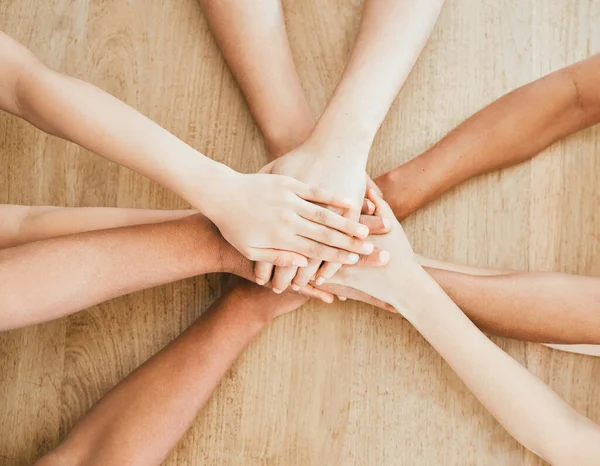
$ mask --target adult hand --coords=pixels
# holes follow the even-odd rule
[[[403,286],[403,277],[410,277],[414,271],[420,268],[415,254],[400,224],[396,219],[390,207],[374,190],[370,189],[367,196],[376,206],[375,215],[391,220],[391,227],[386,235],[372,236],[368,237],[378,249],[389,251],[391,258],[387,265],[380,267],[344,267],[329,281],[333,285],[339,285],[351,288],[366,294],[379,301],[389,304],[393,294],[391,292],[394,286]],[[368,302],[371,301],[358,294],[348,294],[348,295]],[[339,288],[333,287],[327,290],[338,292],[349,293]],[[380,306],[389,310],[389,306]],[[408,288],[405,292],[411,292]]]
[[[358,163],[344,162],[345,157],[342,150],[333,152],[309,140],[298,148],[281,157],[265,167],[261,172],[290,176],[314,186],[333,190],[351,201],[351,207],[343,213],[344,217],[353,220],[359,219],[366,189],[367,177],[362,166]],[[306,286],[313,276],[323,280],[332,276],[341,266],[339,262],[329,261],[319,270],[323,260],[317,259],[309,261],[308,266],[299,269],[295,267],[277,268],[273,276],[273,288],[275,292],[280,292],[286,289],[293,280],[292,288],[297,291]],[[263,284],[269,281],[273,272],[273,267],[265,263],[256,265],[257,283]],[[359,254],[367,255],[373,252],[373,246],[368,243],[363,243]],[[357,157],[347,157],[347,160],[355,160]]]
[[[314,187],[287,176],[276,176],[265,174],[253,174],[245,175],[231,171],[216,185],[214,194],[216,201],[203,211],[219,229],[224,238],[246,257],[254,261],[263,261],[280,266],[306,266],[309,258],[350,264],[359,262],[359,253],[365,252],[364,241],[360,240],[368,235],[368,228],[358,223],[358,217],[352,221],[317,204],[344,209],[352,208],[354,201],[333,193],[331,190]]]

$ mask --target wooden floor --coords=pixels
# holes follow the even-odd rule
[[[544,463],[523,449],[494,421],[429,345],[402,318],[350,301],[329,306],[313,303],[273,324],[240,359],[166,463],[170,465],[387,465],[538,465]],[[196,0],[127,0],[1,0],[0,28],[29,47],[52,67],[94,83],[121,98],[203,152],[242,171],[256,171],[265,159],[261,137],[210,35]],[[221,291],[222,276],[196,278],[114,300],[63,320],[0,334],[0,465],[26,465],[55,445],[97,399],[191,323]],[[384,124],[372,152],[370,170],[376,175],[418,154],[473,112],[507,91],[600,50],[600,2],[589,0],[448,0],[432,39]],[[531,163],[474,180],[408,219],[404,225],[418,253],[468,264],[600,275],[599,127],[559,142]],[[46,136],[13,117],[0,114],[0,203],[161,208],[187,207],[180,199],[153,183],[70,144]],[[301,78],[316,114],[322,110],[339,77],[358,25],[361,2],[342,0],[286,1],[288,27]],[[600,359],[558,352],[533,344],[497,339],[498,343],[581,412],[600,422]]]

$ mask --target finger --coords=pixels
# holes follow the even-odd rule
[[[317,273],[317,276],[315,282],[317,286],[324,284],[327,280],[334,276],[337,271],[341,268],[341,264],[335,263],[326,263],[322,265]]]
[[[274,265],[270,263],[266,262],[256,262],[254,268],[255,280],[258,285],[264,285],[270,281],[273,273]]]
[[[368,175],[367,176],[367,189],[374,189],[381,198],[383,198],[383,194],[381,190],[372,178]]]
[[[346,218],[330,210],[307,202],[302,209],[298,212],[301,217],[316,223],[339,231],[346,234],[360,238],[366,238],[369,234],[368,228],[355,221]]]
[[[294,246],[294,250],[307,257],[329,262],[337,262],[343,264],[356,264],[359,259],[359,255],[356,253],[334,248],[330,246],[299,236]]]
[[[326,303],[331,304],[334,300],[334,295],[327,291],[316,288],[310,284],[308,284],[298,291],[299,294],[313,298],[319,299]]]
[[[297,272],[298,268],[296,267],[277,267],[274,272],[272,282],[272,289],[275,293],[279,294],[286,290],[290,285]]]
[[[391,256],[389,252],[384,250],[376,249],[372,255],[366,256],[362,256],[356,266],[369,267],[378,267],[386,265],[389,263]]]
[[[348,299],[344,296],[337,296],[340,301],[345,301]]]
[[[372,215],[375,211],[375,206],[372,201],[368,199],[364,199],[361,211],[361,214],[370,215]]]
[[[321,260],[313,260],[309,261],[308,266],[299,269],[297,273],[292,282],[292,289],[297,291],[306,286],[317,272],[322,262]]]
[[[302,267],[308,264],[307,257],[297,252],[273,249],[267,249],[251,248],[248,257],[250,260],[267,262],[277,266],[295,266]]]
[[[391,221],[387,218],[383,218],[378,216],[368,215],[360,215],[360,223],[368,227],[371,233],[376,235],[383,234],[389,232],[391,225]]]
[[[265,174],[270,174],[272,171],[273,166],[275,162],[273,162],[275,161],[271,162],[261,168],[258,173]]]
[[[373,202],[376,208],[375,213],[385,218],[391,219],[395,218],[393,212],[388,204],[384,201],[382,197],[380,197],[374,189],[369,189],[367,192],[367,198]]]
[[[341,197],[326,189],[312,186],[306,184],[298,181],[293,188],[295,193],[304,200],[329,206],[342,208],[345,209],[351,208],[354,202],[350,199]]]
[[[316,241],[323,244],[347,251],[362,254],[370,254],[374,249],[374,245],[361,239],[357,239],[346,235],[338,231],[310,221],[303,221],[303,228],[297,233],[302,237]]]

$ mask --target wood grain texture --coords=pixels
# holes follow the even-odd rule
[[[349,301],[329,306],[313,303],[275,322],[241,357],[165,464],[172,465],[484,465],[545,464],[517,444],[488,414],[429,345],[402,318]],[[118,96],[205,153],[244,172],[256,171],[265,160],[263,143],[238,90],[213,41],[195,0],[165,2],[158,0],[3,0],[0,4],[0,28],[24,44],[54,68],[89,81]],[[372,151],[370,169],[374,176],[418,154],[473,112],[512,89],[600,50],[600,3],[593,0],[448,0],[432,39],[385,122]],[[178,334],[220,293],[222,276],[197,278],[120,298],[56,322],[0,334],[0,465],[26,465],[56,444],[93,403],[123,377]],[[600,128],[589,129],[560,142],[529,163],[472,180],[409,218],[404,225],[417,251],[431,257],[479,265],[600,275],[600,189],[598,185]],[[163,208],[185,208],[185,203],[158,185],[70,144],[44,135],[22,121],[4,114],[0,116],[0,203]],[[321,112],[341,73],[359,23],[361,2],[341,0],[285,1],[286,18],[295,59],[313,110]],[[600,360],[556,351],[532,344],[496,339],[499,345],[546,382],[580,412],[600,422]]]

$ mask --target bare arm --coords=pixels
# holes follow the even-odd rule
[[[331,99],[309,138],[298,148],[275,161],[270,168],[271,173],[287,175],[317,186],[329,186],[353,200],[353,208],[346,213],[347,218],[357,219],[367,183],[365,173],[368,156],[374,138],[397,94],[407,78],[426,43],[438,18],[443,2],[439,0],[414,1],[410,0],[368,0],[365,4],[361,24],[349,61],[341,79]],[[313,275],[317,274],[317,280],[326,280],[338,270],[340,265],[331,262],[320,268],[321,261],[313,260],[310,264],[291,276],[285,285],[293,278],[294,288],[299,288],[307,284]]]
[[[174,221],[90,232],[55,238],[5,249],[0,251],[0,308],[2,315],[0,322],[1,330],[42,322],[64,316],[109,299],[139,290],[201,274],[219,271],[230,271],[230,258],[235,265],[242,259],[220,236],[216,227],[200,214]]]
[[[358,289],[388,303],[412,323],[450,365],[479,400],[514,437],[527,448],[555,465],[594,465],[600,457],[600,427],[573,410],[548,387],[489,340],[469,319],[419,264],[397,220],[388,235],[373,238],[379,247],[391,251],[392,259],[386,267],[373,269],[361,268],[345,268],[332,280]],[[389,218],[393,216],[392,209],[374,195],[371,199],[376,203],[379,213]]]
[[[407,309],[403,314],[446,360],[472,392],[508,431],[513,436],[528,449],[555,465],[594,465],[600,457],[600,427],[575,411],[542,382],[500,349],[483,334],[477,328],[426,274],[415,267],[411,271],[412,297],[405,295],[400,298],[401,308]]]
[[[244,94],[251,112],[265,139],[270,156],[276,157],[297,147],[307,138],[313,127],[314,119],[299,80],[291,53],[284,20],[281,0],[261,0],[249,2],[245,0],[199,0],[206,18],[217,43],[227,63]]]
[[[274,177],[261,174],[241,174],[204,156],[129,106],[92,85],[54,71],[45,66],[24,47],[0,32],[0,60],[3,64],[0,74],[0,102],[4,109],[18,115],[43,130],[76,143],[102,156],[151,178],[176,192],[215,223],[226,240],[248,258],[286,265],[307,263],[307,258],[324,256],[341,250],[352,251],[359,241],[352,236],[359,236],[360,226],[335,214],[326,214],[328,218],[321,217],[319,213],[323,208],[316,203],[345,208],[350,202],[324,189],[315,189],[289,177]],[[337,237],[329,241],[323,237],[324,230]],[[255,205],[262,205],[262,209],[251,209]],[[278,226],[274,233],[272,225]]]
[[[295,309],[305,302],[305,298],[291,295],[277,296],[268,290],[246,282],[238,285],[227,292],[186,331],[169,345],[122,381],[90,410],[55,451],[38,461],[38,466],[133,465],[159,465],[176,444],[206,403],[219,382],[239,355],[273,318]]]
[[[546,343],[581,344],[600,344],[600,278],[553,273],[510,273],[498,275],[482,275],[478,276],[437,269],[426,268],[428,272],[466,315],[482,330],[498,335],[530,341]]]
[[[597,84],[600,80],[600,53],[580,62],[560,70],[516,90],[497,100],[465,121],[430,149],[419,156],[380,177],[376,181],[398,217],[403,218],[435,199],[455,186],[477,175],[528,160],[546,147],[563,137],[600,122],[600,94]]]
[[[0,72],[1,108],[26,120],[43,131],[68,140],[112,161],[138,172],[168,187],[186,199],[193,201],[198,194],[192,184],[210,185],[215,182],[210,179],[232,171],[226,167],[207,158],[129,106],[93,85],[57,72],[47,67],[26,48],[0,31],[0,57],[4,64]],[[209,197],[207,191],[202,197]]]
[[[69,208],[49,206],[0,205],[0,249],[56,237],[89,231],[169,221],[192,215],[198,212],[192,210],[160,210],[94,207]]]

